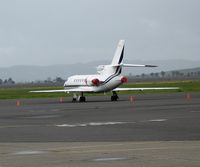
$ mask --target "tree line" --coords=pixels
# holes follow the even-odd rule
[[[192,71],[184,72],[178,71],[174,71],[168,72],[163,71],[159,72],[151,73],[147,74],[143,73],[141,75],[137,75],[133,76],[132,74],[129,74],[129,78],[134,79],[144,79],[142,80],[147,79],[199,79],[200,77],[200,71],[194,71],[196,72]]]
[[[15,81],[11,78],[10,78],[3,80],[4,79],[0,79],[0,85],[14,85],[15,83]]]
[[[133,75],[130,73],[128,77],[130,81],[133,80],[158,80],[163,79],[167,80],[180,79],[200,79],[200,71],[196,71],[196,72],[193,71],[189,72],[173,71],[169,72],[161,71],[162,72],[158,72],[147,74],[143,73],[140,75]],[[65,81],[66,80],[60,77],[56,77],[55,79],[51,79],[50,77],[45,80],[41,80],[29,82],[21,83],[15,82],[11,77],[7,79],[0,79],[0,86],[10,86],[20,84],[29,84],[33,86],[34,85],[56,85],[60,86],[64,84]]]
[[[15,82],[11,77],[7,79],[0,79],[0,86],[4,86],[8,87],[6,86],[22,85],[26,84],[29,85],[35,85],[33,84],[38,85],[63,85],[65,81],[65,80],[60,77],[56,77],[55,79],[51,79],[50,77],[44,80],[39,80],[28,82]]]

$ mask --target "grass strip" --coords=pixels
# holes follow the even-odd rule
[[[121,86],[122,87],[131,87],[135,88],[150,87],[178,87],[181,89],[179,90],[154,90],[142,91],[142,93],[159,93],[168,92],[166,93],[173,92],[200,92],[200,80],[189,80],[185,81],[173,81],[149,82],[144,82],[128,83]],[[71,94],[65,93],[31,93],[28,91],[41,90],[46,90],[63,89],[63,87],[54,87],[50,86],[52,87],[36,87],[38,88],[33,87],[13,88],[0,88],[0,99],[15,99],[38,98],[47,98],[60,97],[71,96]],[[119,94],[132,94],[130,93],[138,94],[140,93],[141,95],[141,91],[121,91],[123,92],[119,92]],[[99,94],[92,94],[93,95],[103,95],[103,93]],[[86,94],[86,96],[91,95],[91,94]],[[110,93],[107,94],[110,95]]]

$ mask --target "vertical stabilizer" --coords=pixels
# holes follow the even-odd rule
[[[124,54],[124,48],[125,40],[120,40],[118,44],[117,48],[115,52],[115,54],[112,61],[111,65],[117,65],[121,63],[122,63],[123,58]]]

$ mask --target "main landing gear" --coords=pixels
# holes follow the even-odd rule
[[[73,95],[72,102],[77,102],[75,101],[81,102],[85,102],[86,100],[85,96],[83,96],[83,92],[81,92],[81,95],[77,97],[78,96],[74,93]]]
[[[73,95],[72,102],[78,102],[76,101],[81,102],[85,102],[86,101],[86,97],[82,95],[84,94],[83,93],[82,91],[80,96],[78,96],[74,93]],[[119,98],[116,92],[114,91],[112,91],[113,95],[111,97],[111,101],[117,101]]]
[[[119,97],[118,96],[116,92],[115,91],[111,92],[114,94],[111,96],[111,101],[117,101]]]

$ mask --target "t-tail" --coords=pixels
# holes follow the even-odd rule
[[[120,40],[118,44],[117,48],[115,52],[115,54],[111,63],[112,66],[116,66],[127,67],[156,67],[158,66],[152,65],[148,65],[132,64],[127,64],[123,63],[124,51],[125,44],[125,40]]]
[[[127,64],[123,63],[124,52],[125,46],[125,40],[120,40],[117,46],[117,48],[115,52],[114,56],[110,65],[101,65],[97,67],[97,71],[99,74],[106,75],[117,75],[121,74],[122,70],[122,67],[158,67],[154,65],[148,65],[132,64]]]

